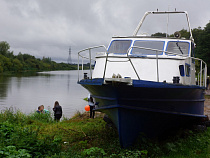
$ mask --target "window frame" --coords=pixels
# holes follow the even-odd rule
[[[135,46],[135,42],[140,41],[146,41],[159,42],[163,42],[163,44],[162,53],[157,55],[163,55],[164,51],[163,53],[165,45],[165,43],[167,41],[161,40],[136,40],[133,42],[133,46]],[[138,56],[152,55],[156,55],[156,53],[154,54],[142,54]],[[134,48],[133,47],[130,54],[133,55],[137,55],[139,54],[134,54],[133,51]],[[152,48],[150,49],[154,49],[156,48]],[[138,49],[137,47],[136,49]],[[145,46],[145,48],[146,48],[146,47]],[[154,52],[155,52],[155,51],[154,50]]]
[[[188,47],[188,54],[183,54],[180,52],[180,55],[188,55],[189,56],[189,53],[190,53],[190,45],[192,44],[189,42],[188,41],[176,41],[174,40],[174,41],[169,41],[167,42],[167,45],[165,50],[168,51],[168,46],[170,42],[183,42],[183,43],[188,43],[189,44],[189,47]],[[170,55],[170,56],[176,56],[176,55],[170,55],[169,53],[168,55]],[[173,53],[173,52],[172,52]],[[166,54],[167,54],[167,53]]]
[[[190,77],[191,75],[191,65],[187,63],[185,63],[185,73],[186,77]],[[189,69],[189,75],[188,73],[187,69],[188,71]],[[188,68],[188,66],[189,66],[189,67]]]
[[[107,52],[109,54],[117,54],[122,55],[127,54],[127,52],[125,53],[110,53],[109,50],[111,46],[114,41],[130,41],[131,42],[130,45],[127,50],[132,46],[133,40],[129,39],[126,39],[122,40],[112,40],[110,44],[109,45]]]

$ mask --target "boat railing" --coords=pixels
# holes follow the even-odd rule
[[[168,55],[174,55],[178,56],[183,57],[184,60],[186,60],[190,59],[190,66],[192,62],[192,59],[198,61],[200,65],[199,66],[199,70],[196,75],[197,77],[197,85],[206,87],[207,75],[207,64],[201,59],[193,57],[189,57],[188,55],[180,54],[167,51],[149,48],[136,46],[131,46],[127,51],[127,57],[129,62],[130,62],[133,69],[134,70],[137,77],[140,81],[140,77],[131,59],[132,56],[133,58],[133,55],[129,55],[130,50],[135,48],[138,49],[142,49],[146,50],[155,51],[156,58],[155,56],[156,62],[157,82],[159,82],[159,66],[158,61],[159,63],[159,57],[158,53],[161,52],[163,52]],[[88,59],[89,61],[90,79],[92,79],[92,61],[94,61],[96,60],[92,58],[92,50],[95,49],[100,48],[104,48],[105,50],[106,57],[104,70],[103,75],[103,80],[105,77],[106,73],[107,63],[109,62],[108,57],[109,59],[109,52],[108,54],[106,47],[103,45],[99,45],[101,46],[96,46],[87,48],[82,50],[78,52],[78,82],[79,80],[80,61],[80,57],[82,58],[81,69],[83,74],[84,67],[82,66],[84,65],[83,61],[84,59]],[[85,52],[88,51],[88,57],[81,54],[83,52]],[[192,84],[191,79],[190,77],[190,84]],[[186,76],[185,74],[184,80],[186,80]],[[118,60],[117,62],[119,62]],[[113,55],[112,56],[113,58]]]
[[[193,58],[193,60],[197,60],[200,64],[200,69],[196,75],[198,76],[197,79],[197,83],[199,86],[203,86],[206,87],[207,85],[207,64],[201,59],[193,57],[189,57],[188,55],[174,53],[172,52],[161,50],[149,48],[143,47],[134,46],[130,47],[127,51],[127,57],[128,57],[131,64],[138,78],[139,79],[140,79],[139,75],[136,70],[130,58],[131,57],[133,56],[128,54],[130,53],[129,52],[134,48],[138,49],[142,49],[146,50],[155,51],[156,57],[156,66],[157,78],[157,82],[159,82],[159,66],[158,68],[159,64],[158,63],[159,59],[158,54],[159,52],[163,52],[168,55],[174,55],[178,56],[183,57],[186,59],[184,60],[190,59],[190,66]],[[186,74],[184,78],[186,81]],[[192,84],[191,81],[190,79],[190,84]]]
[[[107,50],[105,46],[104,45],[100,45],[98,46],[90,47],[82,50],[78,52],[78,82],[79,80],[79,75],[80,77],[79,71],[80,73],[79,69],[80,71],[80,56],[82,59],[81,67],[82,73],[83,75],[84,67],[84,59],[88,59],[89,61],[90,79],[91,78],[92,80],[92,61],[94,61],[96,60],[92,58],[92,50],[95,49],[100,48],[104,48],[107,55]],[[87,50],[89,54],[88,57],[84,55],[80,54],[83,52],[86,52]]]
[[[151,14],[156,15],[154,14],[158,15],[162,14],[166,14],[168,15],[167,22],[167,29],[166,38],[167,36],[168,30],[169,14],[185,14],[187,22],[190,35],[190,39],[194,41],[192,34],[192,29],[191,29],[189,17],[187,11],[148,11],[150,12],[145,12],[145,13],[138,25],[133,34],[133,36],[137,36],[138,33],[144,21],[148,15],[153,15]]]

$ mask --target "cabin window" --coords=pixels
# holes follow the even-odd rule
[[[118,53],[123,54],[127,53],[127,51],[131,45],[131,42],[133,41],[129,40],[116,40],[112,41],[108,51],[108,53]]]
[[[185,64],[185,68],[186,76],[189,77],[190,75],[190,65],[186,63]]]
[[[157,52],[159,56],[160,55],[162,54],[162,51],[164,47],[164,41],[145,41],[141,40],[143,41],[135,41],[134,46],[142,47],[147,48],[161,50]],[[133,48],[132,53],[132,54],[141,55],[156,55],[156,51],[148,50],[142,48],[142,49],[137,48]]]
[[[184,65],[179,65],[179,68],[180,74],[182,77],[185,76]]]
[[[189,51],[189,46],[190,46],[188,42],[182,42],[174,41],[170,41],[172,42],[168,42],[167,51],[170,52],[177,54],[179,54],[188,55]]]

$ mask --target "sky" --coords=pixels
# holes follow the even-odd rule
[[[71,57],[73,62],[76,63],[77,55],[78,51],[87,47],[101,45],[108,46],[112,36],[131,36],[139,22],[146,11],[156,11],[158,7],[159,11],[175,10],[180,11],[187,11],[189,15],[191,26],[191,28],[204,27],[210,21],[210,0],[145,0],[64,0],[0,0],[0,41],[7,41],[10,45],[10,49],[16,55],[20,52],[30,54],[39,58],[48,57],[57,62],[67,62],[69,52],[69,48],[71,45]],[[151,21],[145,21],[146,23],[139,34],[149,34],[150,31],[153,33],[158,32],[166,32],[166,24],[167,18],[151,18]],[[179,29],[186,28],[181,26],[185,22],[183,18],[179,17],[175,17],[173,21],[171,16],[169,19],[169,26],[173,29],[176,25]],[[160,26],[156,26],[157,22],[162,24]],[[170,22],[174,22],[176,23],[170,26]],[[150,30],[156,30],[154,32]]]

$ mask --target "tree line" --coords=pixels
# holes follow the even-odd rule
[[[4,41],[0,42],[0,73],[7,72],[15,72],[34,71],[44,71],[63,70],[73,70],[77,69],[77,65],[73,64],[60,63],[56,63],[56,62],[51,60],[51,58],[47,57],[48,58],[44,57],[42,59],[36,58],[33,56],[29,54],[22,54],[21,51],[18,55],[14,55],[13,52],[14,51],[9,51],[10,47],[9,43],[5,42],[7,41]]]
[[[207,63],[207,66],[208,74],[210,74],[210,22],[206,24],[206,25],[203,29],[200,27],[192,29],[192,32],[194,40],[196,44],[195,51],[195,57],[202,59]],[[190,32],[185,29],[183,29],[179,31],[181,33],[181,37],[188,39],[190,38]],[[166,33],[162,33],[158,32],[159,33],[152,34],[152,36],[166,37]],[[172,37],[175,35],[169,35],[168,36]]]

